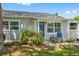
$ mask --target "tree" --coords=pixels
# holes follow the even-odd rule
[[[79,16],[75,16],[74,18],[75,20],[79,20]]]
[[[0,2],[0,52],[2,52],[4,45],[4,44],[3,41],[4,43],[3,36],[3,25],[2,14],[2,7]]]
[[[58,13],[56,13],[56,16],[58,16]]]

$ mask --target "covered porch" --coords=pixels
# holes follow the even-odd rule
[[[50,40],[50,36],[51,38],[54,34],[55,37],[57,37],[57,33],[60,32],[62,33],[62,39],[65,41],[70,38],[75,38],[77,42],[78,40],[77,39],[79,38],[78,32],[79,33],[78,31],[79,27],[79,21],[72,21],[68,20],[70,21],[61,19],[57,18],[59,19],[48,19],[50,20],[46,19],[48,20],[44,19],[39,20],[41,19],[39,19],[35,21],[34,20],[35,30],[42,33],[42,35],[45,39],[45,41],[49,41]]]

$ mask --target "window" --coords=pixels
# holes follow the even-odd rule
[[[60,32],[61,30],[61,24],[59,23],[48,23],[47,28],[47,32]]]
[[[3,21],[3,30],[9,30],[9,22],[7,21]]]
[[[60,23],[55,23],[55,32],[60,32],[61,31],[61,27]]]
[[[10,30],[18,30],[19,28],[19,22],[13,21],[11,21],[10,24]]]
[[[19,22],[17,21],[3,21],[3,30],[19,30]]]
[[[48,23],[47,28],[48,26],[47,31],[48,32],[53,32],[53,23]]]
[[[70,23],[70,29],[72,30],[76,30],[77,28],[77,23]]]

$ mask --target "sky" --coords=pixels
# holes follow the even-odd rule
[[[2,6],[4,10],[12,10],[21,11],[34,12],[47,13],[48,13],[52,14],[57,13],[61,16],[65,17],[66,18],[71,18],[69,19],[76,17],[74,16],[79,16],[79,3],[3,3]]]

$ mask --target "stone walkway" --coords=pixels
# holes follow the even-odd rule
[[[69,42],[57,43],[45,43],[47,42],[43,43],[46,45],[55,46],[56,44],[61,45],[79,45],[79,42],[73,42],[69,43]]]

